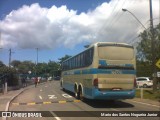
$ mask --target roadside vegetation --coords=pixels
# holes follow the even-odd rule
[[[60,62],[61,63],[65,60],[72,56],[67,55],[65,56],[59,59],[59,61],[58,62],[54,61],[50,61],[47,63],[40,63],[36,64],[31,61],[24,61],[14,60],[10,63],[10,67],[6,65],[1,61],[0,62],[0,87],[3,83],[4,85],[4,81],[7,80],[8,86],[17,86],[19,83],[19,77],[20,75],[24,75],[26,77],[31,78],[36,76],[46,78],[56,76],[60,76],[61,70]]]
[[[160,102],[160,90],[158,90],[154,92],[153,90],[149,89],[143,89],[143,99],[148,99],[155,100]],[[136,89],[136,96],[137,98],[141,98],[141,89]]]

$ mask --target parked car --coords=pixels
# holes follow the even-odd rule
[[[51,81],[52,79],[51,75],[49,78],[48,76],[48,81]]]
[[[54,76],[54,80],[60,80],[60,76],[56,76],[55,78]]]
[[[147,88],[148,87],[152,87],[153,85],[153,81],[148,77],[137,77],[136,79],[137,83],[137,86],[140,87]]]

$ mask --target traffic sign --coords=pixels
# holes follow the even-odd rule
[[[159,69],[160,67],[160,59],[156,62],[156,65]]]

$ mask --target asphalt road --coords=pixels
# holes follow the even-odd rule
[[[19,111],[21,114],[18,115],[24,115],[25,117],[25,113],[21,113],[21,112],[28,111],[49,111],[47,112],[42,112],[42,116],[46,115],[51,117],[33,118],[24,118],[23,119],[28,120],[37,120],[35,119],[42,120],[83,120],[81,119],[88,120],[113,120],[117,119],[122,120],[129,120],[127,119],[134,120],[151,120],[149,119],[155,120],[159,120],[159,118],[157,117],[105,117],[95,116],[98,114],[104,113],[103,111],[105,111],[105,113],[110,113],[112,114],[117,112],[124,111],[135,111],[139,112],[146,111],[159,111],[160,107],[147,104],[143,104],[139,102],[135,102],[132,100],[120,100],[115,102],[99,101],[92,101],[88,100],[84,102],[78,100],[74,98],[74,95],[66,91],[62,91],[60,87],[59,81],[50,81],[52,82],[48,82],[40,84],[36,87],[33,86],[26,90],[17,97],[12,102],[9,108],[9,111]],[[22,119],[22,118],[16,117],[14,118],[8,118],[8,120],[22,120]],[[124,116],[126,112],[122,112],[122,116]],[[67,115],[71,117],[62,117],[63,115],[67,116]],[[56,111],[67,111],[65,112],[58,112]],[[85,112],[87,111],[95,111],[93,112]],[[40,113],[36,115],[39,117]],[[106,115],[110,115],[111,114],[106,114]],[[84,117],[79,117],[79,116],[83,116]],[[17,115],[19,114],[15,114],[15,116]]]

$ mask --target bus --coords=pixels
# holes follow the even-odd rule
[[[62,70],[61,79],[60,83],[63,90],[65,90],[70,91],[74,93],[76,98],[82,100],[85,98],[89,99],[106,100],[128,99],[130,99],[134,98],[135,94],[136,82],[136,63],[134,49],[131,45],[123,43],[102,42],[98,42],[89,46],[87,49],[80,53],[62,62]]]

